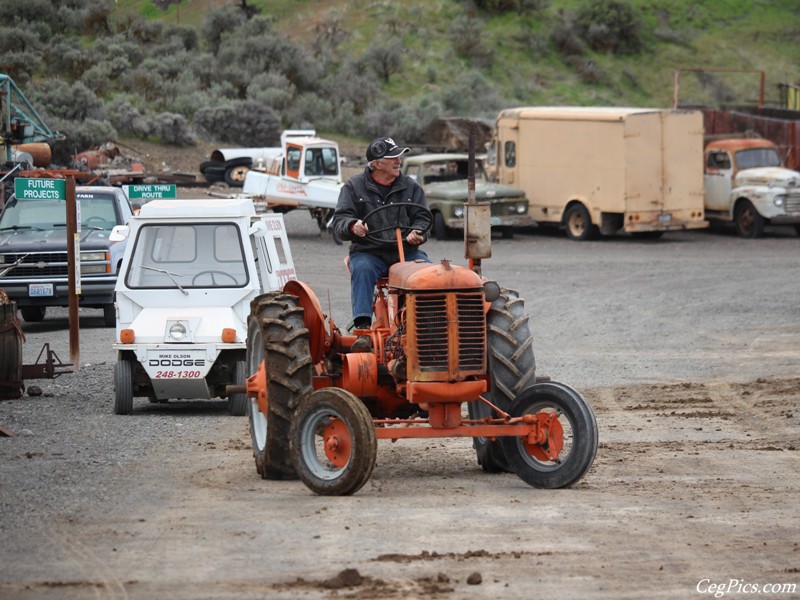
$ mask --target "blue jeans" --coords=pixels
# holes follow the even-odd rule
[[[379,279],[388,275],[389,264],[381,257],[367,252],[354,252],[349,259],[349,268],[351,272],[351,298],[353,315],[354,319],[361,317],[371,318],[373,313],[373,299],[375,285]],[[422,260],[426,262],[431,261],[423,250],[413,250],[405,253],[406,261]]]

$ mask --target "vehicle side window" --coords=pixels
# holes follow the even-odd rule
[[[298,171],[301,159],[301,149],[296,147],[288,147],[286,156],[287,166],[287,171]]]
[[[508,141],[504,143],[505,166],[510,168],[516,166],[516,143],[512,141]]]
[[[707,163],[707,167],[715,169],[730,169],[731,167],[730,158],[726,152],[713,152],[713,151],[708,154]]]

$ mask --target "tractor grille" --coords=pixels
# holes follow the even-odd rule
[[[411,371],[426,374],[437,373],[436,379],[458,380],[467,375],[484,373],[485,367],[485,321],[482,292],[466,292],[462,293],[422,294],[413,296],[415,337],[416,342],[412,351]],[[421,379],[433,379],[424,375]]]

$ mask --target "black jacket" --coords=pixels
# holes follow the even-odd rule
[[[388,209],[371,217],[366,223],[370,231],[387,228],[391,229],[377,235],[386,243],[371,239],[369,236],[362,238],[352,234],[349,229],[351,224],[357,220],[361,220],[373,210],[385,204],[412,204],[428,208],[427,200],[421,187],[414,179],[402,174],[395,180],[384,201],[381,191],[372,178],[368,166],[363,173],[354,176],[342,187],[334,214],[333,227],[336,234],[342,239],[351,241],[350,253],[365,251],[382,254],[392,250],[395,237],[395,227],[399,222],[403,227],[403,239],[412,228],[422,232],[430,227],[430,216],[428,212],[411,208]],[[418,247],[404,242],[404,252]]]

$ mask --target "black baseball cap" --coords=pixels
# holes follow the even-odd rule
[[[366,154],[367,160],[370,161],[386,158],[396,158],[410,151],[407,147],[402,148],[397,145],[391,137],[381,137],[370,143],[367,149]]]

